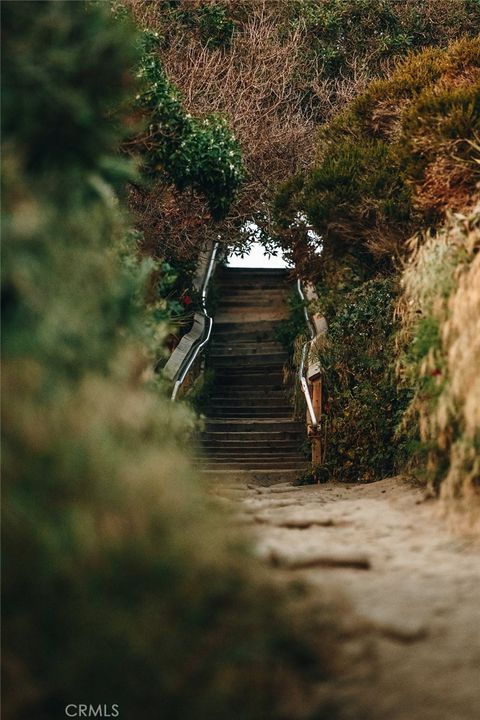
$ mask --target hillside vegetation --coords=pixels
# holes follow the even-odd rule
[[[402,290],[397,308],[401,330],[397,340],[400,353],[397,370],[402,384],[410,389],[412,395],[398,432],[409,437],[411,444],[407,462],[447,500],[453,500],[455,509],[465,511],[468,521],[480,528],[480,374],[480,205],[472,211],[448,217],[448,222],[433,235],[412,239],[412,254],[401,278]]]
[[[373,82],[363,93],[319,132],[316,159],[313,169],[289,181],[278,196],[276,205],[279,218],[305,213],[321,237],[324,254],[340,262],[346,262],[366,273],[387,269],[394,259],[404,256],[404,244],[417,228],[440,224],[447,210],[460,210],[471,205],[476,194],[479,177],[478,154],[480,75],[480,37],[455,42],[446,52],[436,47],[415,55],[399,66],[388,79]]]
[[[480,25],[480,6],[472,0],[334,0],[226,0],[158,2],[147,3],[142,0],[118,0],[115,5],[128,9],[139,26],[156,35],[158,40],[155,51],[171,83],[177,88],[186,110],[194,117],[208,117],[213,113],[226,119],[233,130],[241,149],[245,174],[243,183],[223,222],[215,224],[200,195],[180,192],[158,180],[142,191],[132,189],[132,200],[137,220],[147,239],[149,251],[176,254],[195,251],[205,240],[219,237],[228,244],[247,245],[251,238],[242,230],[245,220],[254,218],[262,230],[264,243],[272,242],[271,205],[278,186],[288,177],[310,166],[314,154],[316,129],[362,92],[372,79],[384,77],[395,61],[412,51],[429,46],[446,46],[450,40],[478,32]]]
[[[362,94],[318,131],[315,161],[311,169],[288,180],[276,196],[276,212],[280,242],[295,246],[305,276],[312,276],[319,286],[320,306],[330,324],[329,338],[319,352],[326,384],[327,468],[336,478],[369,480],[406,467],[425,478],[445,497],[468,498],[469,506],[479,491],[478,458],[479,427],[474,377],[479,376],[475,337],[480,333],[475,284],[478,247],[478,208],[480,172],[480,37],[458,40],[444,50],[432,47],[406,58],[387,79],[373,81]],[[312,256],[307,231],[311,227],[321,237],[322,257]]]

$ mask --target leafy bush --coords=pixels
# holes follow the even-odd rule
[[[296,0],[292,4],[293,23],[305,23],[308,32],[312,37],[312,52],[316,52],[323,65],[323,72],[333,78],[351,75],[363,65],[371,77],[380,74],[387,61],[428,45],[445,44],[450,39],[475,31],[480,22],[480,10],[477,3],[469,0],[457,0],[453,3],[448,0],[436,0],[419,3],[414,0],[354,0],[325,0],[320,3],[315,0]]]
[[[289,310],[288,317],[276,323],[274,330],[276,340],[281,343],[286,350],[292,353],[295,342],[298,336],[305,334],[307,330],[306,326],[304,311],[304,305],[296,289],[288,296],[287,303]]]
[[[220,2],[212,2],[214,3],[201,5],[195,9],[198,19],[197,21],[201,31],[202,40],[207,47],[214,48],[224,48],[229,46],[234,30],[235,26],[233,21],[229,14],[227,5]]]
[[[397,370],[404,386],[414,389],[413,396],[405,413],[400,431],[413,442],[414,452],[409,456],[410,466],[446,498],[468,510],[477,522],[480,505],[480,415],[480,388],[478,372],[480,325],[480,270],[478,251],[480,236],[480,215],[478,208],[468,216],[454,215],[434,236],[417,239],[413,254],[402,276],[403,291],[397,311],[402,321],[398,344],[403,353]]]
[[[118,194],[126,177],[133,177],[133,167],[116,153],[125,128],[114,109],[130,102],[135,39],[130,28],[111,16],[108,5],[51,1],[8,3],[2,9],[6,37],[3,48],[5,133],[2,157],[5,193],[2,219],[5,242],[2,270],[4,322],[3,370],[4,584],[3,588],[4,718],[49,720],[64,716],[65,705],[72,702],[117,703],[124,717],[241,719],[292,716],[288,699],[323,677],[329,664],[323,654],[332,632],[318,616],[284,612],[284,601],[247,556],[243,544],[202,492],[188,453],[195,419],[185,407],[172,405],[148,378],[153,340],[141,304],[156,264],[138,259],[126,235]]]
[[[396,293],[395,281],[378,277],[344,292],[342,301],[335,289],[336,312],[331,316],[327,310],[328,335],[317,352],[322,368],[326,400],[323,421],[326,425],[327,446],[323,466],[332,478],[348,481],[370,481],[389,474],[394,470],[397,450],[393,441],[397,422],[405,403],[404,393],[397,392],[393,362],[394,336],[393,310]],[[319,286],[320,300],[328,295],[328,287]]]
[[[157,33],[144,32],[144,51],[140,67],[139,76],[145,87],[139,98],[139,105],[148,114],[149,130],[147,136],[140,139],[145,149],[145,163],[152,173],[163,173],[168,181],[173,182],[180,191],[190,187],[205,196],[213,217],[219,219],[225,215],[243,178],[243,172],[240,148],[232,135],[225,119],[218,115],[213,115],[197,118],[184,111],[179,92],[169,81],[161,65],[157,52],[160,39]]]
[[[472,204],[479,176],[476,144],[480,128],[480,47],[479,38],[459,40],[446,50],[427,49],[400,64],[390,78],[373,82],[366,91],[320,131],[316,164],[309,172],[288,182],[277,197],[277,213],[282,227],[289,227],[300,213],[305,215],[322,238],[326,256],[352,262],[360,260],[365,266],[388,266],[393,258],[405,254],[405,241],[417,227],[441,221],[447,207],[458,211]]]

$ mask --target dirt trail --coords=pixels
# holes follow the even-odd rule
[[[346,651],[357,652],[360,641],[364,652],[356,673],[345,678],[337,692],[344,695],[351,710],[346,714],[353,720],[476,720],[480,719],[480,554],[478,546],[447,531],[445,522],[438,517],[435,502],[423,502],[423,495],[399,477],[367,485],[328,484],[296,488],[288,484],[260,487],[231,479],[217,485],[215,493],[237,505],[237,520],[252,529],[258,553],[265,561],[277,567],[279,578],[303,578],[324,597],[348,606],[347,621],[357,638]]]

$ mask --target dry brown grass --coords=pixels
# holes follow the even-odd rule
[[[414,206],[421,211],[434,212],[443,217],[448,209],[453,212],[466,211],[472,202],[472,192],[475,187],[472,168],[469,163],[460,160],[447,153],[445,156],[436,157],[434,161],[425,168],[423,181],[415,186]]]
[[[446,354],[449,382],[439,399],[436,410],[436,421],[439,437],[449,437],[450,427],[453,421],[459,422],[462,429],[461,437],[455,440],[450,447],[450,467],[442,486],[441,497],[447,501],[460,501],[470,516],[473,523],[480,532],[480,255],[477,254],[472,263],[467,267],[459,267],[458,289],[450,297],[448,308],[448,317],[442,326],[442,338]],[[477,250],[480,249],[480,232],[477,227],[476,236]]]
[[[173,255],[180,260],[188,259],[202,246],[218,235],[220,228],[212,219],[205,202],[192,192],[181,192],[161,182],[156,182],[147,187],[130,186],[128,200],[130,209],[134,215],[137,229],[143,233],[142,251],[152,257],[160,258]]]
[[[440,488],[440,496],[448,513],[457,523],[460,516],[462,525],[480,531],[480,228],[480,206],[477,206],[469,215],[450,215],[448,222],[436,235],[412,240],[413,254],[402,275],[403,294],[396,311],[402,328],[398,340],[399,346],[407,349],[419,342],[421,323],[429,322],[439,328],[438,334],[415,360],[404,356],[399,366],[399,373],[404,382],[417,389],[404,418],[404,427],[413,423],[418,429],[420,440],[428,450],[427,468]],[[438,476],[440,460],[447,468]]]

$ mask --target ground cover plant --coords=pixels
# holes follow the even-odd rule
[[[2,269],[3,331],[3,545],[5,554],[3,596],[3,713],[8,720],[63,718],[68,702],[117,703],[124,717],[241,719],[291,716],[291,697],[298,708],[307,686],[326,677],[333,653],[333,625],[325,613],[284,612],[286,599],[257,571],[242,539],[229,529],[227,537],[224,518],[202,490],[190,454],[195,417],[185,406],[171,404],[150,371],[169,326],[152,315],[148,296],[155,273],[163,277],[168,270],[141,256],[123,208],[125,180],[139,173],[118,149],[131,132],[129,106],[136,89],[132,70],[138,65],[133,27],[112,15],[106,4],[53,2],[7,3],[1,8],[5,33],[3,46],[4,108],[2,227],[5,239]],[[332,718],[332,712],[305,707],[305,716]]]

